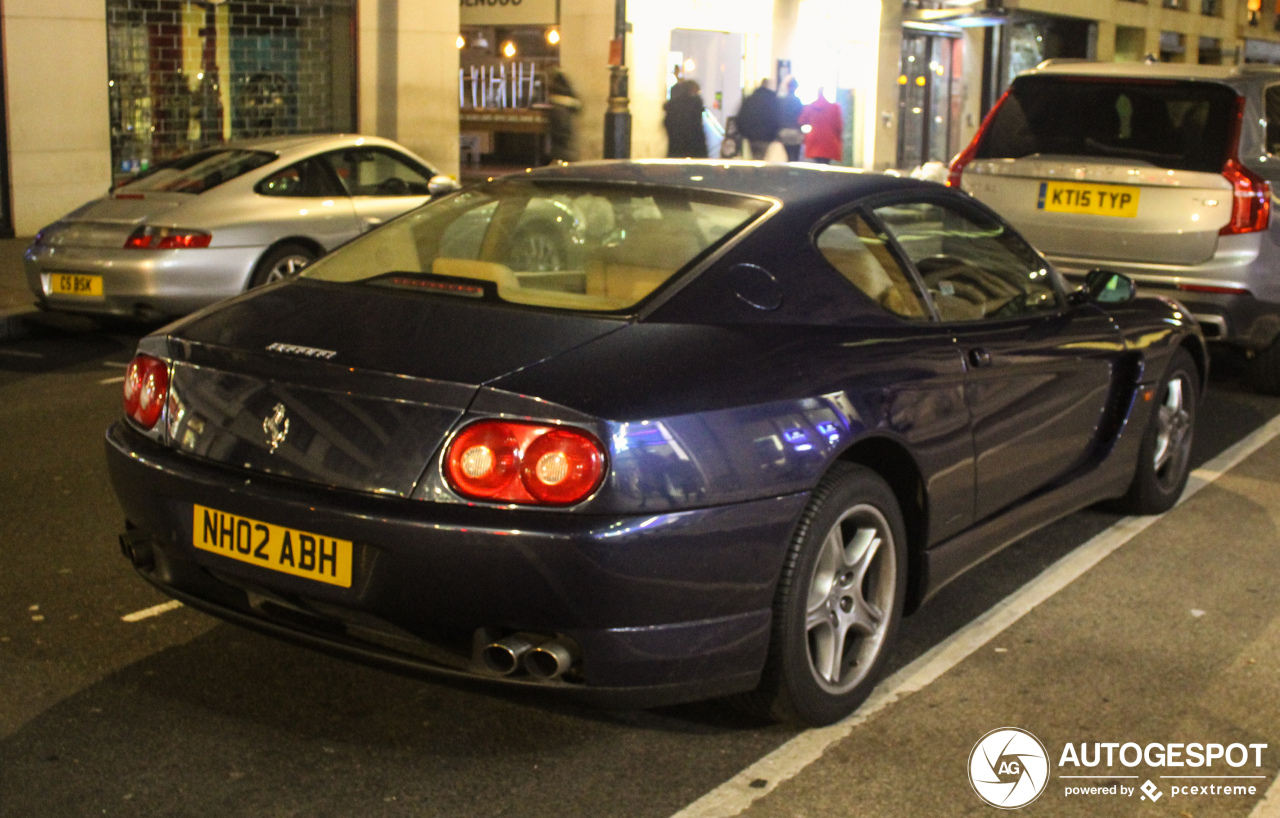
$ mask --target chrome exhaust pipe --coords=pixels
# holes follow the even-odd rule
[[[504,676],[509,675],[519,668],[522,660],[535,646],[533,642],[523,634],[514,634],[484,646],[480,652],[481,664],[490,672]]]
[[[536,679],[547,681],[558,679],[572,667],[574,659],[573,654],[568,647],[553,638],[528,651],[523,658],[523,664],[526,671]]]

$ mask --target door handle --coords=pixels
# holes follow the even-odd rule
[[[975,368],[990,366],[992,362],[991,356],[985,349],[979,348],[974,348],[969,351],[968,356],[970,364]]]
[[[365,230],[373,229],[383,223],[383,219],[376,217],[369,217],[364,220]]]

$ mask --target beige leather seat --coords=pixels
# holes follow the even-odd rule
[[[615,247],[607,248],[587,265],[586,294],[621,298],[631,304],[648,295],[703,249],[703,243],[691,227],[669,219],[640,220],[627,230],[625,238]]]

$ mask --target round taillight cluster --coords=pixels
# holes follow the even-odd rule
[[[127,369],[123,387],[123,403],[126,414],[145,429],[152,429],[160,418],[167,397],[169,384],[167,363],[162,360],[145,354],[139,354],[132,360]]]
[[[473,499],[540,505],[572,505],[591,495],[599,485],[605,472],[605,453],[599,441],[587,432],[567,427],[517,422],[485,420],[469,425],[456,436],[446,452],[444,470],[451,487],[463,496]]]

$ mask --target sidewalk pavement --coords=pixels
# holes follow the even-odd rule
[[[0,239],[0,340],[18,337],[26,333],[24,317],[36,313],[34,297],[28,288],[23,267],[22,255],[31,241],[30,237]]]

